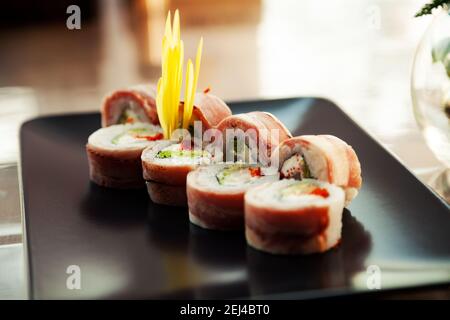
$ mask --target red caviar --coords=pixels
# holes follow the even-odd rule
[[[260,176],[261,176],[261,168],[259,167],[250,167],[252,168],[248,168],[251,176],[253,177]]]
[[[130,117],[129,116],[126,120],[126,123],[132,123],[130,124],[134,123],[134,119]]]
[[[325,198],[329,197],[329,193],[326,189],[317,187],[318,188],[313,189],[310,193],[311,194],[321,196]]]

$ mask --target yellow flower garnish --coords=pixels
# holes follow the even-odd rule
[[[171,27],[171,15],[169,11],[166,21],[165,30],[162,46],[162,75],[158,82],[156,100],[158,117],[164,134],[164,139],[170,139],[171,135],[181,124],[183,128],[187,128],[191,119],[200,66],[203,41],[201,38],[197,51],[195,71],[191,60],[189,58],[186,72],[185,93],[185,100],[181,123],[179,118],[180,112],[179,108],[182,83],[182,79],[184,59],[184,50],[183,41],[181,40],[179,11],[177,9],[174,16],[173,25]]]

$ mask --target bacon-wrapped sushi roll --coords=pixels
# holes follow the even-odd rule
[[[281,178],[293,178],[297,179],[312,178],[331,183],[341,187],[345,190],[346,198],[346,206],[357,195],[362,183],[360,163],[356,154],[352,147],[342,140],[332,135],[305,135],[292,138],[284,141],[275,152],[275,156],[279,159],[279,165]]]
[[[279,181],[259,186],[248,191],[245,195],[245,228],[246,238],[249,245],[259,250],[275,254],[306,254],[323,252],[337,245],[341,239],[342,217],[345,196],[342,188],[317,180],[307,179],[300,181],[292,179],[286,179]]]
[[[216,127],[219,123],[221,121],[232,114],[231,110],[223,100],[216,96],[210,93],[196,93],[195,98],[194,104],[193,108],[191,121],[201,121],[202,125],[202,131],[212,128]]]
[[[89,163],[90,175],[91,180],[97,184],[102,186],[114,188],[137,188],[146,186],[142,177],[141,154],[144,149],[155,140],[162,139],[161,127],[143,123],[134,123],[136,124],[115,125],[100,129],[96,131],[89,136],[86,148]]]
[[[187,179],[187,194],[189,209],[189,217],[191,222],[203,228],[212,229],[226,230],[242,228],[244,225],[244,195],[246,191],[255,186],[268,182],[278,180],[279,176],[278,172],[272,168],[265,168],[260,166],[236,163],[234,164],[220,164],[209,166],[201,167],[196,170],[189,173]]]
[[[128,89],[118,90],[113,92],[105,98],[101,109],[102,119],[102,126],[105,127],[116,124],[120,124],[140,122],[155,124],[155,125],[159,124],[156,108],[156,88],[152,85],[137,85]]]
[[[212,155],[206,151],[187,148],[181,143],[168,140],[161,140],[153,143],[144,150],[141,157],[144,178],[147,182],[147,187],[150,197],[153,202],[166,205],[187,206],[186,193],[186,178],[189,172],[204,164],[210,164],[213,159]]]
[[[265,165],[269,165],[272,152],[281,142],[293,136],[288,129],[273,115],[267,112],[254,111],[249,113],[233,115],[226,118],[218,124],[217,129],[221,131],[223,135],[224,143],[225,159],[227,162],[232,161],[240,161],[254,163],[261,163]]]

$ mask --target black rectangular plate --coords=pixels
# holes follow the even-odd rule
[[[100,127],[100,118],[98,113],[43,117],[26,122],[21,129],[21,169],[32,298],[259,298],[263,297],[310,298],[366,291],[367,266],[375,263],[380,269],[383,288],[396,288],[424,284],[449,282],[450,240],[450,207],[443,202],[330,101],[313,98],[296,98],[279,100],[230,103],[233,113],[239,113],[260,110],[271,112],[281,119],[294,134],[333,134],[343,139],[353,146],[359,156],[363,172],[363,186],[359,195],[344,213],[342,244],[338,247],[324,254],[296,257],[272,256],[247,247],[242,232],[216,232],[203,230],[188,223],[187,211],[152,204],[145,191],[119,191],[102,188],[89,182],[85,146],[88,135]],[[70,275],[66,272],[70,265],[79,266],[81,271],[81,290],[69,290],[65,284]]]

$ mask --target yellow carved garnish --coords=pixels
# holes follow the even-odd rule
[[[183,128],[187,129],[192,115],[194,102],[200,68],[201,59],[203,43],[203,38],[201,38],[198,47],[196,56],[195,67],[195,72],[191,59],[188,60],[186,75],[185,98],[184,104],[183,121]]]
[[[180,103],[184,58],[184,50],[183,41],[181,40],[179,11],[177,9],[174,16],[173,25],[171,27],[171,15],[169,10],[166,22],[164,35],[162,45],[162,75],[158,82],[156,100],[158,117],[164,134],[164,139],[170,139],[171,135],[181,124],[183,128],[187,128],[191,119],[200,66],[203,41],[201,38],[197,51],[195,71],[191,60],[189,58],[186,72],[185,93],[185,99],[181,123],[179,118],[180,112],[179,107]]]

